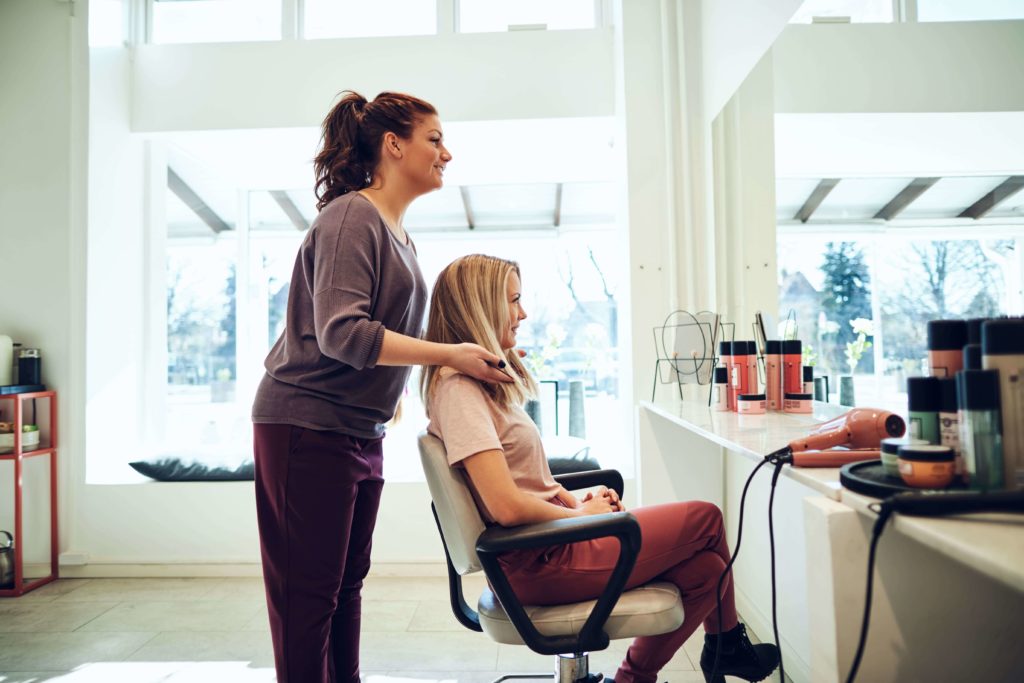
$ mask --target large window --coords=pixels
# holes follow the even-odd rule
[[[187,43],[279,40],[282,36],[282,19],[281,0],[152,0],[152,16],[151,43]]]
[[[797,329],[779,329],[803,340],[806,362],[816,366],[816,374],[830,376],[830,390],[837,392],[838,376],[854,375],[859,404],[869,401],[905,410],[905,377],[925,374],[926,321],[944,318],[982,318],[1021,312],[1021,254],[1024,247],[1024,229],[1016,209],[1024,197],[1009,197],[982,222],[950,219],[980,197],[1009,183],[1004,177],[928,179],[929,189],[900,211],[901,221],[867,221],[912,182],[902,179],[883,179],[779,180],[778,187],[779,212],[778,251],[780,318],[795,319]],[[822,182],[837,183],[832,194],[807,216],[808,205],[796,197],[812,198]],[[792,219],[794,214],[808,217],[807,223]],[[845,182],[850,190],[844,194],[836,192]]]
[[[595,6],[594,0],[561,0],[557,3],[544,0],[525,0],[496,2],[492,0],[459,0],[459,32],[490,32],[511,30],[520,27],[534,27],[554,30],[592,28],[596,25]]]
[[[124,21],[125,7],[122,0],[91,0],[88,7],[89,31],[89,47],[109,47],[122,45],[124,38]]]
[[[312,39],[323,38],[422,35],[437,33],[437,11],[435,2],[424,0],[379,0],[370,3],[360,0],[305,0],[303,16],[304,37]]]
[[[611,165],[592,148],[611,150],[591,138],[607,139],[609,121],[515,122],[515,130],[478,123],[447,126],[462,168],[492,182],[461,184],[453,166],[448,186],[414,202],[404,221],[417,245],[421,267],[429,285],[448,262],[467,253],[488,253],[520,262],[527,318],[519,330],[519,342],[536,377],[543,381],[538,417],[550,448],[565,456],[585,449],[603,465],[631,472],[630,433],[620,427],[629,414],[620,397],[619,321],[627,319],[620,307],[626,299],[626,270],[615,222],[614,183],[601,177]],[[263,373],[263,359],[283,329],[289,286],[297,250],[316,214],[312,189],[246,189],[239,184],[270,186],[310,175],[308,156],[293,150],[315,147],[318,131],[311,129],[305,139],[295,131],[247,133],[237,131],[178,135],[168,154],[166,278],[166,384],[159,399],[165,406],[162,427],[149,436],[152,450],[220,464],[236,463],[251,456],[250,410],[253,392]],[[414,372],[404,398],[401,421],[389,428],[389,448],[400,456],[388,459],[386,476],[392,481],[414,481],[423,478],[415,454],[415,437],[427,424],[418,393],[418,372]],[[549,136],[589,151],[567,155],[583,171],[560,162],[569,182],[493,182],[519,174],[512,151],[500,149],[496,139],[514,140],[527,174],[540,156],[531,147],[554,149]],[[499,169],[489,168],[472,153],[478,137],[491,141],[488,152],[504,160]],[[544,164],[547,180],[556,175],[557,163]]]
[[[918,20],[924,22],[938,21],[943,22],[985,20],[1001,20],[1024,19],[1024,4],[1018,0],[972,0],[968,3],[961,0],[916,0]]]
[[[791,19],[790,23],[808,23],[824,21],[832,21],[844,18],[852,22],[863,23],[889,23],[893,21],[893,0],[805,0]]]

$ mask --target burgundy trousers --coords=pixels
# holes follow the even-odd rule
[[[311,430],[284,424],[254,424],[255,488],[263,570],[278,683],[358,683],[362,583],[370,567],[371,540],[382,490],[382,439],[360,439],[335,432]]]
[[[723,583],[721,624],[716,615],[715,587],[730,557],[721,512],[717,506],[704,502],[682,502],[631,509],[641,526],[642,545],[634,568],[627,582],[628,589],[657,579],[674,583],[680,590],[685,612],[684,622],[676,630],[660,635],[635,638],[614,678],[617,683],[655,683],[657,675],[701,623],[708,634],[730,629],[738,625],[731,572]],[[619,556],[619,542],[612,537],[571,544],[538,554],[534,551],[524,552],[519,564],[514,553],[501,557],[512,587],[522,602],[537,605],[584,601],[598,597],[604,589]]]

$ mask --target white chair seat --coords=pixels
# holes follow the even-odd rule
[[[652,582],[623,593],[614,608],[604,628],[610,639],[630,638],[665,633],[677,629],[684,621],[684,613],[678,589],[674,584],[663,582]],[[546,636],[571,636],[579,632],[597,601],[596,600],[552,606],[524,606],[525,611],[539,632]],[[478,602],[479,621],[482,628],[494,641],[505,644],[523,644],[522,640],[490,588],[485,589]]]

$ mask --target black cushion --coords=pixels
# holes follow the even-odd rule
[[[585,451],[572,457],[549,457],[548,462],[552,475],[559,476],[558,475],[578,472],[598,470],[601,468],[597,460],[590,456]]]
[[[177,481],[254,481],[254,463],[251,459],[243,461],[236,466],[212,465],[189,458],[162,456],[154,459],[129,462],[130,466],[143,475],[162,482]]]

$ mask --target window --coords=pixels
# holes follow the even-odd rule
[[[593,0],[561,0],[557,2],[548,2],[544,0],[530,0],[495,2],[491,0],[460,0],[458,4],[459,10],[459,31],[467,33],[484,32],[503,32],[516,27],[538,27],[550,30],[594,28],[596,25],[595,4]]]
[[[323,38],[424,35],[437,33],[437,10],[435,2],[426,0],[376,0],[369,2],[354,0],[304,0],[303,37],[312,39]]]
[[[579,434],[601,466],[618,468],[627,476],[632,473],[632,462],[628,455],[632,436],[622,426],[624,409],[619,392],[620,366],[617,319],[622,317],[626,264],[620,259],[615,228],[611,224],[586,226],[575,230],[512,233],[505,231],[412,234],[416,242],[425,279],[431,285],[444,266],[462,254],[487,253],[518,261],[522,272],[523,304],[528,317],[522,322],[518,335],[519,348],[527,351],[526,363],[537,380],[550,380],[541,386],[542,413],[541,428],[549,448],[566,440],[550,438],[570,436],[569,381],[583,381],[584,432]],[[402,420],[389,429],[389,440],[412,443],[427,421],[418,392],[419,373],[414,372],[403,401]],[[420,479],[419,465],[385,460],[386,475],[389,480]],[[555,427],[555,395],[557,395],[557,435]]]
[[[966,2],[959,0],[916,0],[918,21],[925,22],[942,22],[984,20],[1001,20],[1024,19],[1024,4],[1018,0],[973,0]]]
[[[555,447],[587,447],[600,464],[631,473],[631,434],[621,427],[629,412],[620,397],[619,319],[625,321],[626,266],[615,225],[614,184],[608,180],[609,119],[548,122],[530,121],[450,124],[445,132],[460,159],[460,170],[492,182],[462,185],[453,166],[447,187],[416,200],[404,220],[417,245],[422,269],[429,285],[444,266],[459,256],[480,251],[519,261],[522,270],[527,317],[519,331],[519,346],[528,352],[527,362],[542,384],[542,429]],[[155,455],[170,453],[226,464],[251,457],[251,396],[263,374],[263,360],[282,330],[296,252],[316,214],[312,189],[249,190],[239,185],[303,187],[311,173],[308,151],[317,147],[318,129],[286,131],[228,131],[175,134],[168,149],[169,185],[166,202],[167,262],[166,299],[166,386],[161,389],[163,427],[149,437]],[[386,476],[392,481],[419,481],[423,477],[415,453],[415,437],[427,423],[418,395],[418,372],[414,372],[404,398],[402,420],[389,429],[389,446],[411,456],[388,458]],[[583,382],[583,444],[570,440],[570,382]],[[533,172],[538,164],[545,169],[545,182],[507,182]],[[544,149],[559,149],[565,160],[549,160]],[[497,168],[478,167],[489,158],[503,160]],[[546,181],[558,172],[574,181]],[[485,147],[488,154],[473,158],[478,147]],[[563,148],[549,144],[551,136],[561,140]],[[525,173],[509,160],[522,162]]]
[[[812,23],[816,21],[826,21],[846,17],[852,22],[861,23],[891,23],[893,19],[893,0],[805,0],[791,19],[789,23]]]
[[[837,377],[853,373],[857,381],[858,396],[902,409],[899,396],[905,392],[905,377],[925,374],[926,322],[931,319],[992,317],[1009,313],[1008,285],[1019,280],[1014,263],[1020,244],[1010,233],[985,239],[938,239],[900,234],[899,227],[882,234],[859,234],[845,230],[839,235],[778,234],[780,317],[794,314],[799,328],[796,336],[804,341],[805,361],[816,366],[815,375],[829,375],[831,391],[838,392]],[[856,343],[860,330],[866,331],[865,340],[872,342],[852,367],[847,348]]]
[[[124,40],[124,6],[122,0],[92,0],[89,4],[88,12],[89,28],[89,47],[104,47],[121,46]]]
[[[282,32],[282,20],[281,0],[152,0],[152,31],[150,41],[154,43],[194,43],[280,40]]]

